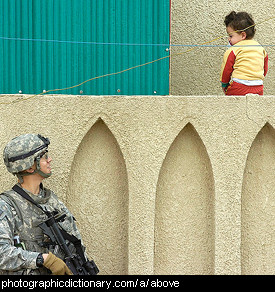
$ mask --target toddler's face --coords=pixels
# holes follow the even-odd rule
[[[242,40],[243,40],[247,37],[246,36],[245,32],[240,32],[242,33],[237,32],[232,28],[229,26],[225,28],[227,29],[226,30],[228,34],[228,40],[231,46],[235,45],[236,44]]]

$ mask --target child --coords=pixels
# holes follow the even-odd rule
[[[225,52],[222,65],[220,80],[224,91],[226,95],[245,95],[249,93],[263,95],[263,80],[267,73],[268,67],[268,56],[264,48],[257,42],[253,39],[255,32],[255,24],[251,16],[245,12],[238,12],[233,11],[228,15],[226,16],[224,21],[228,35],[229,42],[232,47]]]

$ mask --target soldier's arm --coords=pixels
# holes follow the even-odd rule
[[[12,209],[12,207],[2,200],[0,200],[0,270],[16,271],[22,269],[33,269],[37,268],[36,263],[36,259],[39,253],[24,250],[20,247],[14,246],[14,237],[15,221],[14,217],[15,215]]]

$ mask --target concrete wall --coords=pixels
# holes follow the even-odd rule
[[[274,226],[275,214],[275,113],[274,96],[225,97],[221,96],[179,96],[109,97],[46,95],[11,104],[0,104],[0,150],[13,137],[26,132],[41,133],[51,139],[50,152],[53,159],[53,176],[44,183],[53,189],[74,213],[89,253],[94,258],[103,274],[275,274],[275,240]],[[0,164],[0,190],[9,189],[16,179],[7,172],[1,159]],[[18,96],[2,96],[0,101],[14,101]]]
[[[227,34],[223,22],[225,16],[233,10],[238,11],[246,11],[252,14],[255,23],[259,23],[256,27],[255,39],[265,47],[269,55],[269,71],[265,79],[265,94],[270,95],[274,94],[274,88],[273,81],[275,77],[274,62],[275,49],[274,44],[275,18],[263,23],[260,22],[275,16],[274,5],[274,0],[253,0],[248,2],[244,0],[232,0],[228,1],[224,0],[219,1],[213,0],[195,0],[191,1],[181,0],[171,0],[171,44],[192,45],[201,44],[212,40],[223,35],[224,37],[209,44],[210,45],[228,45]],[[188,53],[189,47],[176,46],[171,48],[171,64],[170,93],[173,95],[219,95],[223,94],[219,81],[220,69],[223,55],[226,50],[224,47],[210,47],[196,48]]]

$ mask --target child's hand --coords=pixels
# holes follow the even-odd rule
[[[230,84],[231,83],[224,84],[226,83],[222,83],[222,88],[225,94],[227,90]]]

